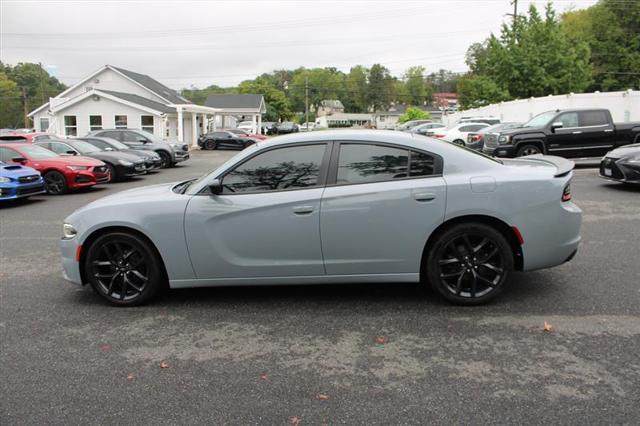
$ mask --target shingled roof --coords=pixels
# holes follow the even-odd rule
[[[190,101],[178,94],[175,90],[171,89],[149,76],[113,66],[110,66],[115,70],[123,74],[127,77],[133,80],[159,96],[166,99],[170,102],[176,104],[192,103]]]
[[[98,91],[111,95],[129,102],[144,106],[157,111],[167,113],[176,112],[176,109],[168,106],[162,103],[151,100],[135,94],[112,91],[100,89]]]

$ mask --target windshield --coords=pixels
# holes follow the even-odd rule
[[[545,126],[556,116],[556,112],[550,111],[551,112],[546,112],[538,115],[532,118],[529,122],[525,123],[522,127],[529,128],[540,128]]]
[[[27,155],[33,159],[38,159],[55,158],[59,155],[49,150],[36,145],[21,145],[20,148],[23,153]]]
[[[87,142],[81,141],[73,141],[71,144],[74,148],[82,154],[89,154],[98,152],[102,151],[101,149]]]
[[[126,150],[130,149],[130,147],[114,139],[112,140],[108,140],[108,142],[107,143],[117,150]]]

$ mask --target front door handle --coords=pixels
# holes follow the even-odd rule
[[[293,212],[297,215],[304,215],[312,213],[314,210],[313,206],[297,206],[293,208]]]
[[[415,200],[422,202],[432,201],[436,198],[436,194],[435,193],[425,192],[418,192],[420,193],[415,193],[413,196]]]
[[[573,132],[571,133],[573,134],[582,134],[582,131],[575,131]]]

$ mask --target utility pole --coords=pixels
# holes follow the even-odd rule
[[[514,7],[514,11],[512,15],[511,14],[507,14],[507,15],[511,15],[513,18],[512,26],[515,27],[517,18],[518,0],[512,0],[511,3]]]
[[[309,118],[309,93],[308,80],[308,76],[305,76],[305,122],[306,126],[308,126]]]
[[[40,73],[40,77],[41,97],[41,101],[43,105],[45,102],[45,91],[44,80],[42,63],[39,63]]]
[[[24,123],[24,128],[29,128],[29,120],[28,116],[27,99],[26,90],[23,86],[22,89],[22,97],[23,103]]]

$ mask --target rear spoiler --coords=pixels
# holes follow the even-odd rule
[[[521,157],[520,160],[532,160],[536,162],[543,162],[555,166],[557,170],[553,177],[560,177],[567,174],[573,170],[575,166],[574,162],[561,157],[548,155],[538,154],[528,156],[524,157]]]

